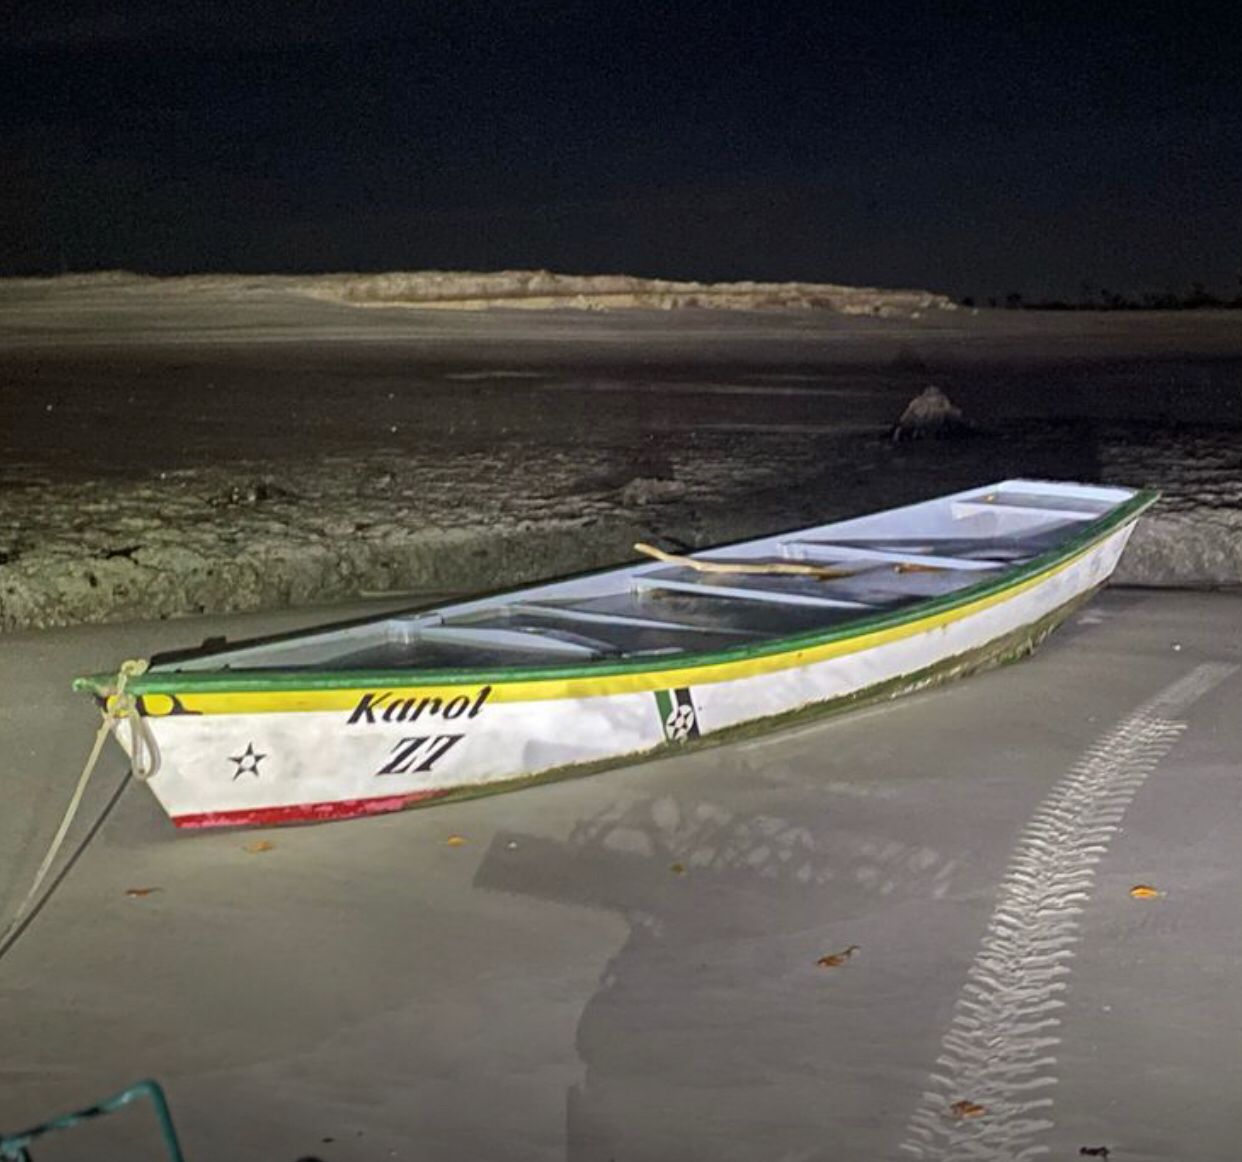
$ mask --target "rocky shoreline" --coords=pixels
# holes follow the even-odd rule
[[[238,464],[154,474],[151,478],[57,482],[12,465],[0,474],[0,630],[267,609],[387,596],[410,598],[449,591],[483,591],[628,560],[635,540],[659,538],[698,547],[909,502],[1011,475],[1075,476],[1162,490],[1162,501],[1141,523],[1114,581],[1119,584],[1166,587],[1242,586],[1242,453],[1227,433],[1192,427],[1173,433],[1141,427],[1052,424],[986,433],[957,441],[894,445],[885,434],[792,434],[701,437],[673,444],[645,465],[621,449],[518,446],[417,461],[396,450],[275,466]]]

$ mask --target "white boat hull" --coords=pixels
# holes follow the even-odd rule
[[[158,769],[148,784],[177,826],[186,828],[310,821],[384,812],[457,794],[471,794],[618,761],[772,718],[883,693],[897,693],[1021,650],[1111,575],[1134,525],[1130,522],[1045,572],[1010,588],[936,614],[840,640],[738,662],[584,679],[406,687],[365,686],[270,699],[236,696],[240,711],[187,712],[173,695],[147,694],[141,708],[158,752]]]

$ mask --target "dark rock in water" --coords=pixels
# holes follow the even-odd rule
[[[975,434],[976,427],[964,418],[961,412],[937,386],[929,386],[910,402],[893,428],[891,434],[892,441],[897,442],[928,438],[952,438]]]

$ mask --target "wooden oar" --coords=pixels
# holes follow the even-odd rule
[[[828,580],[854,576],[867,570],[867,561],[860,562],[861,568],[849,570],[796,562],[722,562],[705,560],[666,552],[648,544],[639,542],[633,546],[636,551],[665,563],[688,567],[700,572],[724,574],[766,574],[807,576]],[[895,573],[935,572],[945,571],[943,566],[922,564],[914,561],[902,561],[891,566]]]
[[[666,552],[646,543],[639,542],[633,545],[635,551],[664,563],[687,567],[699,572],[719,574],[756,574],[805,576],[823,580],[839,579],[854,575],[855,570],[846,570],[825,566],[793,562],[729,562],[706,560]]]

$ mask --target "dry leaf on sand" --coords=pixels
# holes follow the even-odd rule
[[[256,854],[265,852],[275,849],[275,844],[265,839],[259,839],[246,844],[243,849],[246,853]]]
[[[985,1107],[969,1100],[963,1099],[953,1103],[950,1107],[950,1112],[953,1117],[961,1119],[978,1118],[987,1112]]]
[[[1130,888],[1129,893],[1133,898],[1140,899],[1150,899],[1157,898],[1162,895],[1161,891],[1152,886],[1144,884],[1139,884]]]
[[[851,945],[839,952],[825,955],[819,958],[816,962],[819,967],[830,968],[839,967],[847,962],[860,948],[856,945]]]

